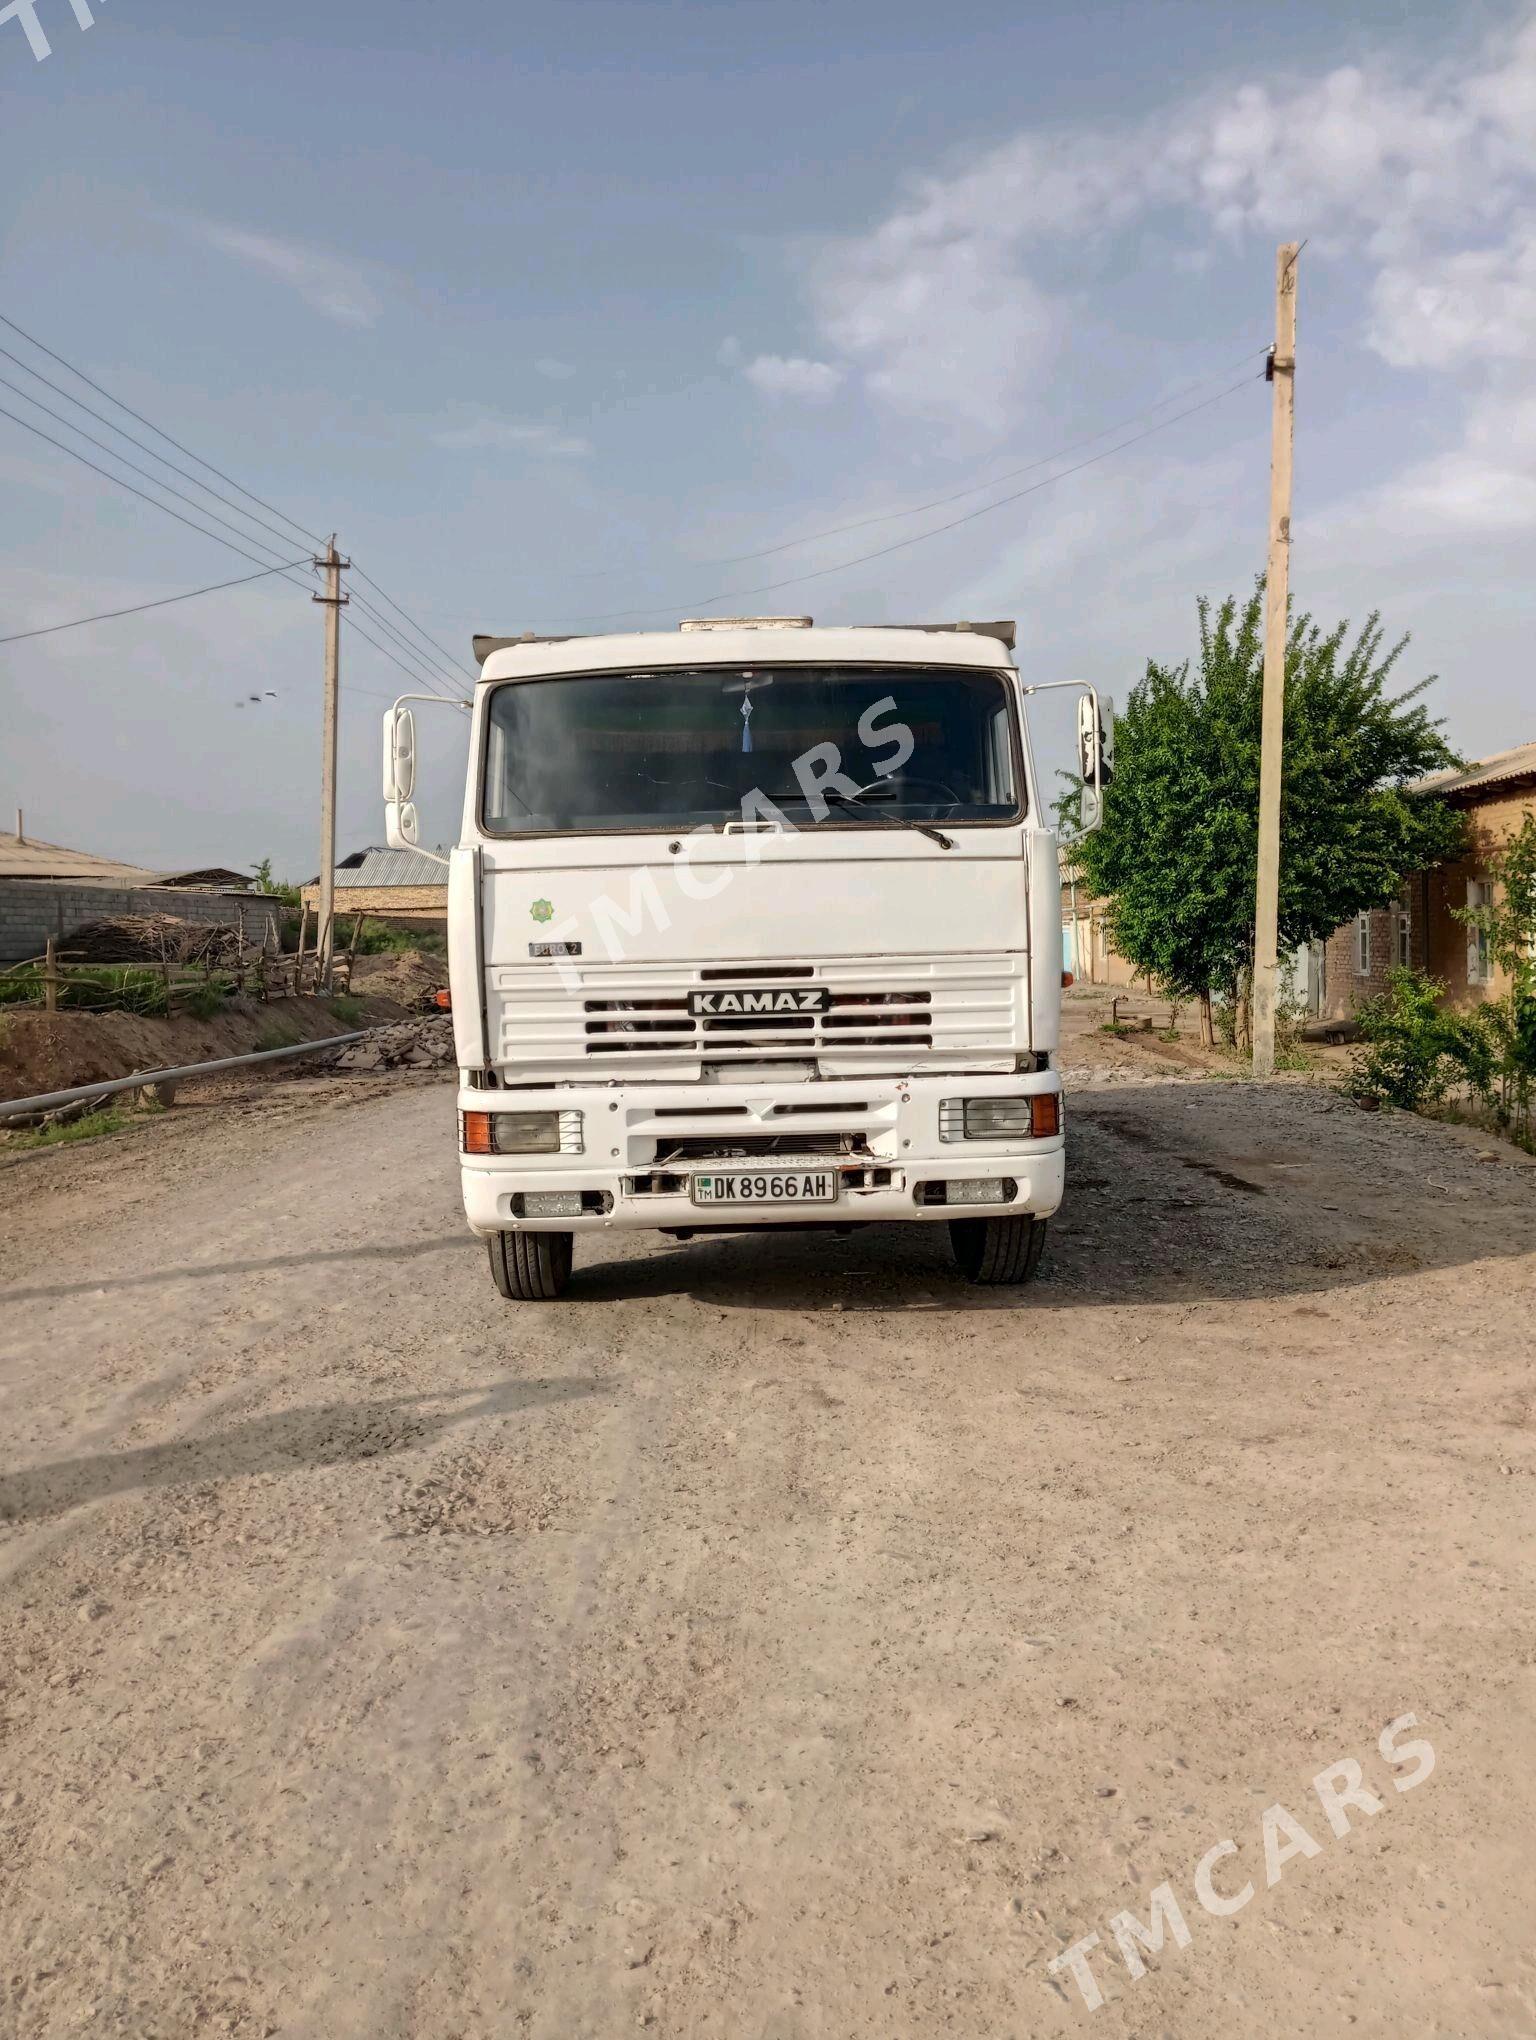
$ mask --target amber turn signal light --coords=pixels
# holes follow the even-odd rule
[[[445,988],[435,991],[433,995],[433,1003],[438,1009],[446,1011],[451,1009],[451,991]]]
[[[1074,982],[1074,974],[1070,971],[1063,971],[1061,974],[1061,984],[1064,989],[1072,986]]]
[[[492,1155],[495,1151],[492,1139],[492,1116],[489,1112],[467,1111],[461,1114],[461,1145],[463,1153],[477,1155]]]
[[[1030,1102],[1031,1135],[1035,1138],[1053,1137],[1060,1132],[1060,1100],[1059,1093],[1032,1094]]]

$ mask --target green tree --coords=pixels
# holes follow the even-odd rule
[[[300,888],[275,879],[272,857],[268,856],[256,863],[252,868],[257,889],[264,893],[276,896],[289,908],[296,910],[300,904]]]
[[[1263,660],[1263,582],[1246,601],[1200,602],[1199,666],[1150,663],[1115,726],[1115,773],[1105,797],[1103,825],[1072,852],[1087,883],[1108,901],[1114,941],[1137,970],[1178,995],[1243,1001],[1252,966]],[[1461,839],[1461,819],[1445,804],[1406,790],[1413,779],[1456,760],[1419,697],[1430,681],[1390,694],[1388,682],[1408,640],[1384,651],[1380,619],[1373,613],[1352,640],[1347,621],[1326,632],[1308,615],[1293,616],[1288,630],[1279,917],[1281,947],[1321,938],[1360,911],[1391,900],[1409,873],[1453,854]]]

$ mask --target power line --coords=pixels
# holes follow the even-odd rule
[[[8,389],[123,466],[235,535],[270,552],[272,548],[269,542],[254,537],[242,527],[232,523],[174,486],[163,482],[158,475],[117,453],[115,449],[88,432],[5,377],[0,376],[0,387]]]
[[[352,601],[361,608],[374,624],[391,638],[406,658],[412,661],[430,681],[462,689],[462,683],[456,674],[449,675],[416,647],[383,613],[378,607],[354,588],[352,592]]]
[[[912,516],[979,494],[1052,463],[1117,431],[1121,431],[1205,386],[1214,376],[1189,383],[1141,411],[1057,449],[1052,455],[1039,457],[1022,466],[1002,472],[990,479],[897,511],[882,513],[779,542],[775,545],[732,556],[724,556],[700,564],[724,566],[769,557],[804,544]],[[1228,375],[1268,349],[1257,349],[1219,373]]]
[[[386,646],[381,644],[359,625],[354,617],[347,615],[346,620],[350,628],[354,631],[383,656],[391,660],[408,679],[420,685],[421,675],[408,666],[393,652]]]
[[[0,637],[0,645],[13,643],[108,620],[112,620],[179,603],[207,594],[252,583],[291,568],[307,564],[306,560],[298,560],[265,569],[258,573],[187,591],[177,595],[36,629]]]
[[[157,426],[154,422],[138,412],[0,311],[0,322],[141,424],[241,494],[292,527],[304,538],[319,546],[323,541],[285,513],[250,491]]]
[[[1055,462],[1115,432],[1122,431],[1200,389],[1221,376],[1233,373],[1251,359],[1267,354],[1267,347],[1251,350],[1229,366],[1186,383],[1145,408],[1029,462],[941,496],[885,513],[879,513],[788,538],[772,545],[733,555],[718,556],[692,563],[702,567],[722,567],[768,557],[825,539],[918,515],[983,492]],[[606,580],[636,571],[632,565],[560,577],[572,580]]]
[[[5,417],[66,454],[98,475],[149,504],[193,530],[243,557],[262,570],[259,574],[247,577],[241,577],[241,581],[250,581],[276,574],[302,589],[305,583],[292,581],[293,569],[312,562],[301,561],[272,563],[263,560],[257,555],[248,551],[244,547],[196,522],[120,476],[116,475],[26,419],[0,405],[0,417]],[[354,622],[353,626],[364,640],[393,661],[411,679],[420,683],[422,676],[418,671],[406,666],[385,647],[380,645]],[[122,456],[113,453],[109,456],[125,465],[133,467],[133,471],[142,475],[146,472],[129,462]],[[67,428],[88,439],[91,444],[100,446],[100,442],[77,427],[69,426]],[[177,495],[184,501],[188,500],[181,492],[172,490],[169,485],[156,480],[155,486]],[[18,633],[18,639],[47,633]],[[48,407],[38,405],[51,416],[57,416]],[[37,405],[39,401],[28,396],[25,400]],[[215,517],[215,513],[204,511],[205,516]],[[251,544],[261,544],[260,540],[250,539]],[[64,625],[51,628],[70,628],[74,625]],[[162,604],[149,604],[144,607],[156,607]],[[11,642],[17,640],[8,638],[0,642]],[[184,596],[168,600],[190,599]],[[99,619],[81,619],[82,623]],[[238,585],[238,582],[217,585]],[[15,388],[6,381],[5,387]],[[226,523],[224,519],[215,519],[221,523]],[[432,691],[441,691],[435,687]],[[227,526],[230,530],[236,527]]]
[[[768,593],[840,573],[932,539],[1004,507],[1102,461],[1223,400],[1261,377],[1246,377],[1198,403],[1101,452],[1015,492],[940,525],[828,567],[747,588],[728,590],[686,602],[559,620],[592,623],[684,613],[708,607],[717,602]]]
[[[460,662],[417,623],[365,571],[358,567],[354,571],[400,615],[423,640],[444,656],[452,666],[459,668]],[[468,666],[461,668],[471,678],[475,677]]]
[[[241,506],[197,478],[128,432],[112,420],[43,375],[11,350],[0,346],[0,354],[69,403],[75,406],[142,451],[217,501],[234,510],[250,523],[258,525],[278,539],[282,546],[287,547],[293,543],[292,536],[246,511]],[[51,416],[60,417],[29,393],[12,384],[6,384]],[[65,417],[59,421],[68,424],[83,437],[92,437]],[[113,457],[122,461],[126,466],[134,466],[110,447],[104,447]],[[158,477],[152,476],[159,486],[166,487],[170,486],[158,482]],[[199,510],[203,510],[202,504],[194,504]],[[135,472],[145,472],[135,467]],[[208,516],[214,513],[204,511]],[[103,443],[92,440],[99,445]]]
[[[0,407],[0,414],[57,448],[119,487],[149,503],[164,513],[258,566],[267,567],[270,563],[201,525],[105,469],[15,413]]]
[[[165,482],[155,473],[144,468],[117,452],[115,448],[104,442],[5,377],[0,377],[0,385],[11,390],[24,400],[131,472],[150,482],[154,487],[184,503],[212,522],[219,525],[247,543],[271,551],[266,541],[254,536],[241,526],[235,525],[184,492]],[[110,419],[42,374],[9,349],[0,347],[0,355],[12,362],[63,399],[67,403],[72,404],[158,462],[191,483],[195,487],[231,509],[251,523],[287,542],[286,534],[247,511],[160,454]],[[130,415],[136,418],[159,436],[216,475],[242,494],[267,509],[274,507],[269,505],[186,447],[104,389],[72,364],[26,332],[3,314],[0,314],[0,320],[68,370]],[[156,497],[150,496],[108,471],[98,467],[65,443],[58,441],[27,421],[7,411],[0,411],[0,415],[6,416],[30,430],[91,468],[95,472],[140,496],[146,501],[165,511],[167,515],[180,516]],[[386,629],[397,638],[422,668],[423,672],[401,666],[402,670],[410,673],[411,677],[421,679],[427,668],[427,662],[408,641],[403,639],[387,619],[379,615],[377,619],[381,627]],[[434,672],[428,673],[424,682],[435,692],[441,692],[439,682],[445,677]],[[286,518],[285,513],[274,509],[272,514],[281,517],[303,536],[311,536],[294,520]],[[216,538],[216,534],[186,518],[179,519],[209,538]],[[230,545],[229,540],[216,540],[259,564],[256,555],[244,551],[242,547]],[[287,572],[291,567],[309,564],[303,560],[266,570],[273,572]],[[375,642],[364,633],[360,633],[371,643]],[[392,606],[398,608],[388,596]]]

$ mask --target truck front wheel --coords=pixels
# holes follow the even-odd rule
[[[509,1300],[555,1300],[565,1291],[572,1269],[573,1234],[567,1231],[547,1233],[498,1232],[489,1237],[488,1246],[491,1275],[502,1297]]]
[[[1042,1252],[1048,1222],[1026,1214],[1003,1217],[956,1219],[948,1223],[954,1261],[968,1281],[982,1285],[1020,1284],[1033,1278]]]

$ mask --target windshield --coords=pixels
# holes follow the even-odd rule
[[[961,668],[796,666],[680,668],[501,684],[491,696],[483,815],[487,831],[509,833],[691,828],[781,817],[795,826],[866,827],[894,820],[951,823],[1011,820],[1020,812],[1009,692],[1001,675]]]

